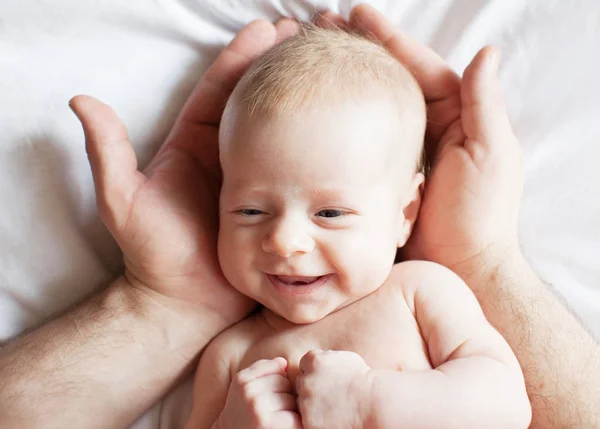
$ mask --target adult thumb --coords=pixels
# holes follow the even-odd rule
[[[500,52],[498,48],[491,46],[487,46],[480,50],[466,69],[463,76],[461,90],[462,116],[463,129],[468,140],[486,150],[501,149],[496,146],[505,143],[508,136],[514,141],[513,135],[497,75],[500,58]]]
[[[113,227],[117,227],[126,220],[133,195],[145,178],[137,169],[137,161],[135,153],[129,140],[125,126],[109,106],[91,97],[83,95],[78,95],[70,100],[69,105],[82,124],[85,137],[86,150],[92,171],[98,209],[103,220],[114,234]]]

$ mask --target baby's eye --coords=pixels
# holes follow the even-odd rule
[[[243,209],[237,210],[237,214],[238,213],[244,216],[255,216],[263,214],[264,212],[258,209],[254,209],[250,208],[248,209]]]
[[[340,210],[332,209],[326,209],[319,211],[316,216],[327,218],[332,218],[344,216],[348,214],[349,213]]]

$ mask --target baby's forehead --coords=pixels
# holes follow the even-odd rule
[[[359,168],[364,164],[374,163],[379,164],[389,159],[396,146],[409,145],[414,146],[414,132],[409,132],[412,126],[401,119],[399,111],[391,100],[379,96],[357,102],[340,102],[323,105],[305,106],[292,113],[276,115],[258,115],[250,116],[245,113],[238,114],[234,120],[226,119],[223,124],[227,131],[221,146],[223,156],[234,152],[241,161],[257,158],[271,158],[275,155],[283,164],[287,161],[303,162],[338,168]]]
[[[370,135],[357,136],[370,144],[369,153],[387,142],[379,138],[386,125],[395,125],[399,127],[396,149],[415,159],[420,158],[425,128],[425,105],[422,93],[412,75],[381,46],[360,36],[340,31],[310,28],[292,37],[277,45],[256,61],[240,81],[227,104],[221,125],[221,151],[232,149],[226,144],[236,132],[244,137],[267,123],[275,124],[283,118],[294,118],[296,122],[307,127],[318,127],[320,132],[334,131],[341,135],[345,129],[351,140],[353,129],[358,123],[373,122]],[[339,111],[341,106],[363,105],[363,109],[354,109],[353,114],[337,115],[327,115],[333,111]],[[389,111],[378,118],[373,118],[373,107],[384,100]],[[331,139],[320,143],[327,145],[319,148],[324,150],[340,143],[340,139]],[[285,142],[290,137],[284,133],[273,141]],[[337,155],[339,162],[350,152],[340,151]],[[319,116],[327,117],[328,123],[318,123]],[[242,122],[246,123],[244,127],[237,126]],[[312,130],[300,130],[305,134]]]
[[[391,186],[390,181],[380,177],[375,181],[346,183],[337,182],[323,183],[312,181],[303,181],[289,186],[284,183],[268,183],[267,187],[259,178],[254,177],[249,180],[243,181],[226,181],[222,193],[224,200],[232,204],[241,204],[251,202],[275,207],[301,204],[311,206],[334,205],[357,209],[364,209],[384,199],[390,202],[394,201],[401,196],[396,187]]]

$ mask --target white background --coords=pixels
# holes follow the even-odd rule
[[[275,19],[283,14],[306,18],[317,8],[329,8],[347,15],[354,1],[164,0],[3,0],[0,4],[0,340],[6,339],[65,307],[114,277],[121,268],[119,250],[97,217],[91,177],[79,123],[68,108],[67,101],[79,92],[93,95],[112,105],[127,125],[142,167],[158,148],[195,82],[229,39],[250,20],[260,17]],[[525,254],[544,280],[552,284],[595,334],[600,334],[600,83],[598,78],[600,35],[600,1],[505,0],[370,0],[405,31],[434,48],[460,73],[480,47],[493,42],[503,50],[500,77],[515,131],[525,149],[526,185],[520,220],[520,235]],[[178,427],[185,419],[189,393],[185,385],[162,408],[157,406],[138,423],[137,428]]]

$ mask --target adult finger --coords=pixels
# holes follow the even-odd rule
[[[112,109],[107,105],[91,97],[83,95],[78,95],[70,100],[69,105],[82,124],[85,137],[86,150],[92,170],[98,208],[103,220],[111,230],[125,220],[134,193],[145,179],[144,175],[137,170],[137,160],[133,147],[129,141],[127,131],[124,125]]]
[[[276,42],[278,43],[292,36],[297,34],[300,30],[300,22],[295,19],[286,17],[279,20],[275,23],[275,27],[277,35]]]
[[[352,9],[350,16],[350,27],[359,31],[383,44],[393,56],[412,72],[421,87],[428,102],[443,99],[451,96],[460,90],[460,79],[452,69],[433,51],[395,28],[393,24],[369,4],[360,4]]]
[[[287,363],[284,358],[277,358],[275,359],[264,359],[254,362],[253,364],[239,372],[236,377],[236,381],[240,384],[248,383],[258,378],[272,374],[285,374]]]
[[[509,120],[497,75],[500,57],[500,53],[498,49],[492,46],[488,46],[480,50],[466,69],[463,78],[463,84],[461,92],[463,129],[468,140],[472,141],[485,148],[498,141],[514,140]]]
[[[240,31],[209,68],[196,86],[190,97],[186,103],[177,121],[189,122],[193,124],[218,126],[227,98],[241,77],[254,60],[275,44],[277,37],[277,32],[274,25],[265,19],[258,19],[250,23]]]
[[[461,107],[460,93],[456,93],[455,95],[447,98],[431,102],[427,104],[427,124],[426,141],[425,139],[427,153],[429,157],[433,156],[439,148],[440,141],[447,132],[452,123],[460,120],[462,105]]]
[[[349,26],[347,21],[340,15],[329,11],[325,11],[321,13],[318,13],[313,17],[312,22],[319,27],[327,29],[338,29],[347,30]]]

